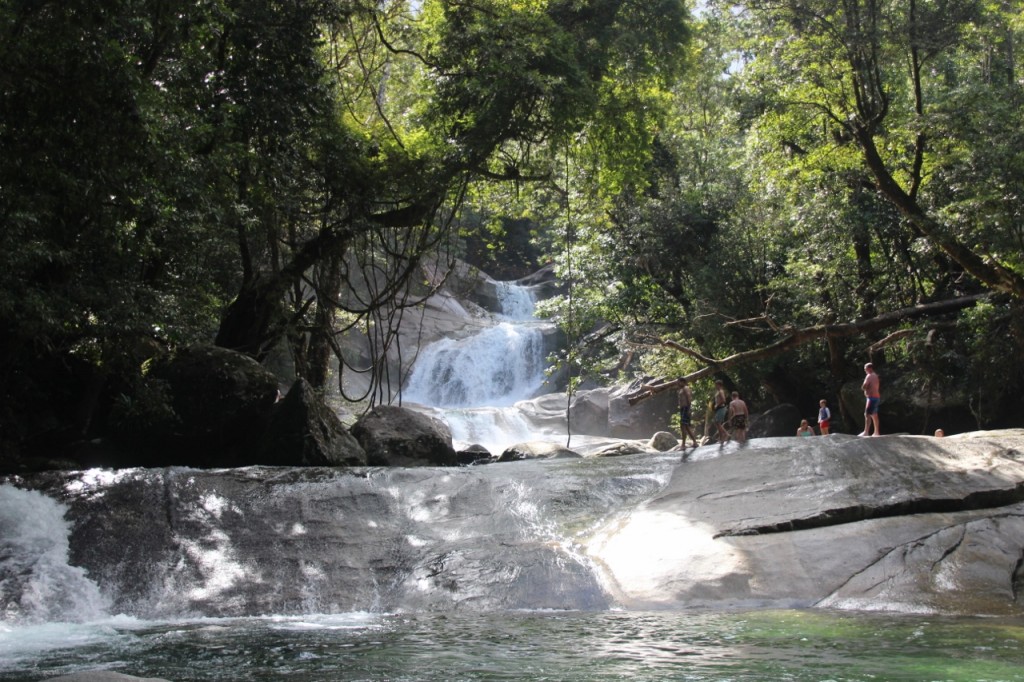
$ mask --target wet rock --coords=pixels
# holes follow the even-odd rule
[[[458,463],[449,427],[441,420],[402,407],[383,405],[376,407],[359,419],[350,431],[366,452],[367,463],[372,466],[454,466]]]
[[[670,450],[679,446],[680,442],[673,433],[661,431],[654,434],[649,442],[649,448],[663,452]]]
[[[112,671],[103,670],[97,671],[81,672],[42,681],[44,682],[169,682],[161,678],[142,678]]]
[[[499,462],[506,462],[533,459],[552,459],[581,458],[580,454],[574,451],[551,442],[537,441],[514,444],[505,450],[498,459]]]
[[[589,551],[610,570],[617,599],[630,608],[760,604],[966,614],[1021,614],[1022,606],[1017,599],[1024,540],[1024,431],[1014,430],[941,438],[901,436],[866,438],[843,435],[813,438],[764,438],[737,445],[699,447],[676,471],[666,489],[623,523],[598,534]]]

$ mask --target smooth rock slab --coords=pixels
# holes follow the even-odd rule
[[[766,605],[811,606],[959,614],[1023,614],[1020,598],[1024,546],[1024,431],[1014,430],[945,438],[898,436],[860,439],[842,434],[812,439],[784,438],[754,440],[745,445],[707,446],[696,450],[676,471],[663,493],[597,532],[588,544],[589,555],[605,569],[605,586],[625,608],[674,608]]]

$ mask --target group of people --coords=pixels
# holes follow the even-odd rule
[[[737,391],[727,392],[721,380],[716,380],[712,402],[713,422],[716,428],[719,443],[724,444],[734,437],[739,442],[745,442],[750,415],[748,407]],[[880,379],[871,362],[864,365],[865,377],[862,387],[865,397],[865,427],[860,436],[880,435],[879,417],[880,389]],[[681,448],[685,450],[687,435],[695,448],[699,444],[692,427],[692,416],[693,394],[686,377],[680,377],[673,382],[676,386],[680,420],[680,428],[682,440]],[[828,435],[830,431],[831,413],[827,400],[821,399],[819,405],[817,425],[821,435]],[[816,431],[805,418],[797,430],[797,436],[814,436]]]
[[[876,436],[880,435],[879,419],[880,389],[880,379],[871,362],[864,365],[865,377],[862,386],[866,401],[864,414],[865,422],[864,430],[858,435],[862,437],[872,435]],[[828,435],[830,431],[831,412],[826,399],[819,400],[818,425],[820,435]],[[815,436],[815,431],[807,419],[803,419],[796,432],[796,436]]]
[[[738,442],[745,442],[749,418],[749,409],[736,390],[729,394],[726,390],[722,381],[717,379],[712,403],[713,421],[717,429],[719,443],[725,444],[734,436]],[[693,447],[700,445],[692,427],[692,414],[693,394],[688,381],[684,376],[675,380],[680,419],[680,428],[682,440],[681,448],[685,450],[687,435],[691,439]],[[729,427],[733,430],[730,436]]]

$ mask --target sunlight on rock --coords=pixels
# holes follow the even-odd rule
[[[714,539],[712,528],[702,524],[695,524],[676,514],[640,510],[622,522],[605,528],[589,544],[589,553],[604,565],[623,596],[639,599],[655,599],[661,601],[675,593],[684,592],[701,584],[717,582],[730,575],[745,572],[743,555],[724,541]]]
[[[239,584],[259,582],[259,575],[237,560],[229,538],[223,531],[215,530],[203,541],[182,541],[182,547],[191,560],[197,564],[204,578],[203,584],[192,589],[189,594],[192,599],[210,599],[223,593]]]
[[[223,497],[213,494],[207,494],[201,498],[201,504],[202,508],[211,514],[215,518],[219,519],[226,509],[231,509],[231,505],[229,501]]]

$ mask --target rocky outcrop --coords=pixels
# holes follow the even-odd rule
[[[236,466],[246,462],[247,456],[256,446],[279,394],[277,378],[248,356],[213,346],[195,346],[154,358],[149,364],[148,370],[133,395],[122,403],[112,419],[114,440],[130,455],[129,461],[111,463],[150,466],[182,465],[212,467]]]
[[[412,410],[395,406],[376,406],[356,422],[350,431],[366,452],[367,463],[372,466],[455,466],[458,462],[449,427],[440,420]]]
[[[359,442],[348,432],[335,414],[305,380],[299,379],[292,385],[284,399],[274,405],[265,432],[253,454],[253,464],[288,466],[357,466],[366,464],[367,456]]]
[[[864,438],[842,435],[812,438],[772,438],[698,449],[676,469],[668,488],[635,511],[626,523],[616,523],[598,534],[590,544],[590,554],[607,568],[615,598],[630,608],[651,608],[763,604],[966,614],[1021,614],[1024,610],[1020,595],[1024,574],[1024,431],[1003,431],[942,438],[899,436]]]

